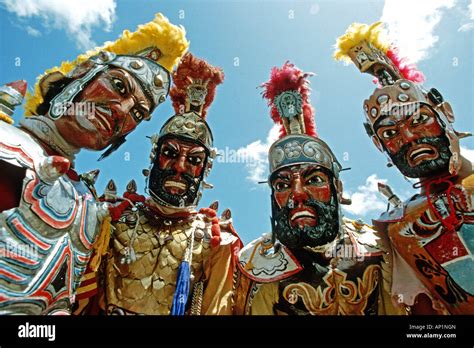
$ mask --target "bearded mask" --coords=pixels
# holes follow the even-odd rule
[[[305,73],[287,61],[281,68],[274,67],[271,72],[270,80],[262,85],[264,89],[263,95],[268,101],[273,121],[280,125],[280,138],[271,145],[269,152],[270,175],[268,181],[272,191],[271,201],[272,211],[272,229],[273,237],[289,248],[317,247],[332,242],[338,236],[341,225],[340,204],[348,204],[349,200],[342,198],[343,188],[338,176],[342,168],[328,145],[315,134],[314,110],[309,101],[309,82],[307,78],[312,73]]]
[[[207,149],[197,142],[181,137],[176,137],[168,136],[160,139],[156,151],[155,160],[152,166],[148,183],[148,190],[154,199],[165,204],[165,205],[182,208],[192,206],[196,206],[198,201],[201,187],[208,164],[209,154]]]
[[[315,247],[324,245],[331,242],[337,237],[339,229],[339,209],[336,192],[332,182],[333,178],[329,171],[314,165],[304,164],[281,169],[273,174],[270,180],[272,191],[272,223],[274,236],[283,244],[291,249],[297,249],[305,247]]]
[[[373,128],[375,132],[372,136],[377,137],[380,144],[388,155],[393,163],[400,171],[404,175],[411,178],[422,178],[427,176],[440,174],[448,171],[450,160],[452,156],[449,140],[446,135],[443,122],[437,111],[432,108],[429,104],[420,103],[406,105],[402,104],[391,108],[390,112],[386,115],[378,119]]]
[[[445,174],[456,175],[461,167],[459,139],[469,134],[455,131],[453,127],[454,113],[449,103],[445,101],[440,92],[434,88],[425,91],[421,84],[424,80],[424,75],[412,64],[408,64],[407,59],[399,56],[397,48],[386,38],[381,22],[369,25],[353,23],[337,41],[334,57],[339,60],[352,61],[361,72],[370,74],[376,78],[380,84],[364,103],[365,120],[364,124],[367,132],[379,150],[386,154],[403,175],[412,178],[423,178]],[[360,62],[364,52],[377,52],[373,61]]]
[[[162,127],[159,134],[152,137],[153,150],[151,156],[152,161],[148,181],[148,189],[151,195],[158,203],[170,207],[181,208],[196,207],[202,194],[202,189],[213,187],[204,181],[211,169],[216,152],[213,146],[213,137],[212,132],[206,120],[207,111],[214,98],[217,85],[223,82],[224,75],[221,69],[213,66],[201,59],[194,57],[191,53],[187,53],[183,58],[173,76],[173,85],[170,94],[176,114],[171,117]]]

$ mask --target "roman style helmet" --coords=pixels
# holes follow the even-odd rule
[[[221,68],[213,66],[204,60],[187,53],[182,59],[173,75],[173,86],[170,93],[175,113],[163,126],[158,134],[151,137],[153,146],[151,156],[151,167],[148,180],[148,189],[153,198],[157,200],[162,204],[169,206],[174,206],[161,198],[156,185],[157,179],[154,175],[155,163],[162,141],[170,137],[192,142],[201,145],[206,149],[207,161],[203,172],[199,181],[190,188],[190,196],[195,197],[191,203],[184,198],[180,203],[179,207],[188,206],[196,206],[201,196],[203,188],[209,188],[213,186],[206,183],[205,178],[209,173],[217,153],[213,146],[213,137],[211,129],[206,120],[207,112],[215,97],[216,87],[224,81],[224,74]]]
[[[107,42],[103,45],[80,55],[73,62],[63,61],[60,66],[51,68],[38,78],[33,94],[27,94],[25,106],[26,115],[39,115],[47,111],[53,120],[61,118],[66,110],[65,105],[71,103],[74,99],[95,76],[109,67],[117,67],[125,70],[133,76],[140,84],[145,94],[152,104],[152,110],[165,101],[170,89],[170,75],[173,68],[188,49],[189,43],[186,38],[184,28],[171,24],[166,17],[158,12],[153,21],[143,25],[139,25],[135,33],[125,30],[115,42]],[[57,82],[66,80],[67,81],[51,99],[46,109],[44,104],[52,86]],[[102,157],[106,156],[121,145],[125,140],[124,138],[119,140],[118,144],[112,144]]]
[[[274,67],[271,72],[270,80],[260,86],[264,88],[263,97],[267,99],[272,120],[281,127],[279,139],[271,145],[269,152],[270,175],[268,180],[270,184],[273,174],[282,168],[298,164],[313,163],[326,169],[331,173],[339,204],[347,202],[342,197],[342,184],[339,178],[339,174],[342,168],[329,146],[317,136],[314,118],[314,109],[309,102],[310,91],[308,78],[312,73],[305,73],[287,61],[281,68]]]
[[[434,88],[427,90],[423,88],[424,76],[414,65],[408,63],[406,59],[400,57],[397,49],[387,38],[383,30],[381,21],[370,25],[355,23],[351,24],[345,34],[338,38],[334,58],[348,63],[353,62],[360,71],[374,76],[379,84],[371,95],[363,104],[365,119],[364,124],[367,132],[379,150],[388,155],[373,127],[387,114],[401,114],[402,109],[408,110],[417,108],[421,105],[427,105],[435,114],[448,139],[451,156],[449,163],[449,171],[453,176],[459,171],[461,164],[459,139],[469,134],[455,131],[453,127],[454,119],[454,113],[449,103],[445,101],[440,92]]]

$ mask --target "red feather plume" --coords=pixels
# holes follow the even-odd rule
[[[197,58],[190,53],[186,53],[181,60],[176,70],[173,74],[173,86],[170,91],[170,95],[175,113],[182,113],[182,106],[186,104],[187,88],[192,82],[187,78],[189,77],[193,80],[199,79],[203,81],[208,81],[207,88],[208,91],[205,100],[201,116],[204,120],[206,117],[207,111],[214,99],[217,86],[223,82],[224,78],[224,74],[221,68],[212,66],[204,60]]]
[[[399,55],[398,48],[392,47],[387,51],[386,55],[394,64],[399,70],[404,78],[413,82],[418,83],[422,83],[425,81],[425,77],[423,73],[417,69],[415,65],[408,62],[407,58],[402,57]]]
[[[308,77],[314,75],[311,73],[305,73],[293,64],[288,61],[281,67],[283,68],[273,67],[271,71],[270,80],[262,84],[260,87],[265,88],[261,95],[268,100],[268,104],[271,108],[270,114],[272,119],[275,123],[280,125],[280,137],[286,136],[286,132],[276,106],[274,103],[274,98],[283,92],[291,90],[294,90],[300,93],[302,97],[303,106],[302,106],[306,132],[307,135],[313,136],[317,136],[314,117],[315,111],[311,105],[309,100],[310,92]]]

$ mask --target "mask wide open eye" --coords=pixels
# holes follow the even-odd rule
[[[382,137],[385,139],[390,139],[397,135],[397,131],[393,129],[387,129],[382,132]]]
[[[315,175],[313,176],[307,180],[307,183],[313,185],[321,185],[321,184],[325,183],[325,181],[322,177],[318,175]]]
[[[112,79],[113,85],[116,90],[122,95],[125,95],[127,90],[125,84],[120,78],[115,77],[113,78]]]
[[[178,153],[173,149],[169,147],[165,146],[162,150],[161,153],[165,156],[169,158],[176,158],[178,155]]]
[[[417,125],[425,123],[430,119],[430,116],[424,113],[419,113],[421,114],[414,115],[411,124],[413,125]]]
[[[195,166],[199,164],[203,161],[201,157],[197,156],[189,156],[188,158],[188,162],[193,165]]]
[[[288,183],[287,182],[279,181],[274,184],[274,189],[279,192],[283,191],[289,188],[290,187]]]

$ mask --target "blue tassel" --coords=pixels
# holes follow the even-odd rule
[[[174,295],[172,307],[170,315],[184,315],[187,301],[189,293],[190,283],[190,266],[188,261],[182,261],[179,268],[178,273],[176,288]]]

